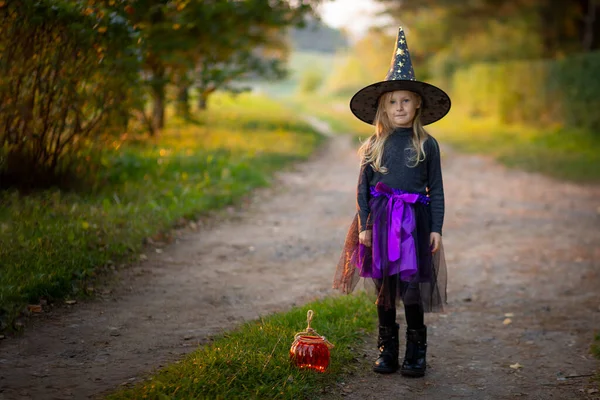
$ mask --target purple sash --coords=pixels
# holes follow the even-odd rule
[[[374,199],[384,195],[388,199],[385,210],[371,210],[372,215],[380,215],[373,219],[372,249],[359,245],[360,276],[381,279],[385,275],[394,275],[399,273],[401,280],[408,281],[417,271],[417,258],[414,238],[412,234],[416,227],[416,222],[413,208],[409,205],[419,202],[427,204],[430,199],[425,195],[404,192],[397,189],[393,189],[380,182],[375,187],[371,187],[371,195]],[[364,264],[366,252],[372,250],[372,269]],[[381,243],[387,238],[387,243]]]

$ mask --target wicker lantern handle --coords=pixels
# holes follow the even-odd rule
[[[308,325],[306,331],[309,332],[314,332],[314,331],[311,326],[311,324],[314,314],[313,310],[308,310],[307,315],[307,323]]]
[[[335,346],[328,341],[325,337],[318,334],[311,326],[311,324],[314,314],[313,310],[308,310],[307,315],[307,321],[308,327],[307,325],[306,331],[297,333],[295,336],[295,340],[298,340],[300,336],[305,336],[303,339],[304,341],[317,343],[323,341],[329,348],[333,348]],[[313,336],[307,338],[306,336]]]

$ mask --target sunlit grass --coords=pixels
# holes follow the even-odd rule
[[[594,338],[593,342],[591,346],[591,351],[592,355],[598,359],[600,359],[600,333],[596,333],[594,336]]]
[[[544,128],[514,125],[508,126],[489,119],[469,118],[460,113],[460,110],[454,110],[444,119],[432,126],[431,131],[440,140],[451,144],[461,151],[491,155],[507,166],[545,174],[556,178],[582,182],[593,182],[600,181],[600,133],[562,127]]]
[[[85,292],[89,279],[94,277],[102,266],[125,261],[139,253],[144,238],[169,229],[182,218],[192,219],[209,210],[233,203],[254,188],[268,184],[270,174],[292,161],[306,158],[321,141],[321,137],[295,115],[278,104],[260,97],[245,95],[234,99],[224,96],[216,96],[209,112],[200,115],[197,121],[187,122],[174,119],[158,139],[126,143],[116,151],[105,155],[95,191],[72,193],[50,190],[24,197],[15,192],[0,192],[0,328],[7,328],[26,304],[36,304],[42,299],[53,300]]]
[[[359,346],[376,326],[376,316],[372,302],[364,295],[331,298],[314,302],[288,312],[269,316],[261,320],[247,323],[237,330],[223,335],[211,344],[198,350],[134,387],[109,395],[107,399],[181,399],[204,398],[222,399],[239,398],[268,399],[295,399],[312,398],[324,392],[338,393],[339,389],[334,386],[337,379],[359,367]],[[295,334],[306,329],[306,314],[309,309],[316,311],[312,327],[336,346],[331,351],[331,365],[324,374],[308,370],[299,370],[289,362],[289,350]]]

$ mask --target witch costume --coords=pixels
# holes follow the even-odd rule
[[[399,326],[396,322],[396,304],[403,303],[408,324],[406,335],[406,354],[401,370],[404,376],[423,376],[426,368],[426,327],[423,323],[423,312],[440,312],[446,302],[446,269],[443,246],[432,254],[430,246],[430,234],[435,231],[441,235],[444,215],[444,198],[439,145],[430,135],[424,143],[425,159],[414,166],[406,161],[415,159],[416,153],[412,144],[413,128],[397,128],[388,136],[384,145],[382,163],[389,172],[383,173],[374,170],[370,164],[362,164],[357,189],[357,212],[350,226],[334,278],[333,287],[345,293],[352,292],[362,277],[369,292],[375,292],[379,318],[379,357],[373,366],[376,372],[395,372],[398,368]],[[450,99],[446,93],[433,85],[415,80],[414,73],[404,31],[400,27],[390,67],[385,80],[368,86],[357,92],[350,101],[350,107],[355,116],[366,123],[373,124],[381,95],[387,92],[404,90],[416,93],[421,97],[421,124],[426,125],[445,117],[450,108]],[[372,248],[359,244],[359,232],[372,229]]]

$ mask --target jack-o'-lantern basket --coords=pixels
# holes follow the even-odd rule
[[[324,336],[320,336],[315,330],[311,328],[311,324],[314,313],[312,310],[308,310],[307,317],[308,326],[305,332],[300,332],[295,335],[294,340],[290,349],[290,360],[298,367],[312,369],[321,372],[325,372],[329,365],[330,361],[330,349],[334,347]]]

